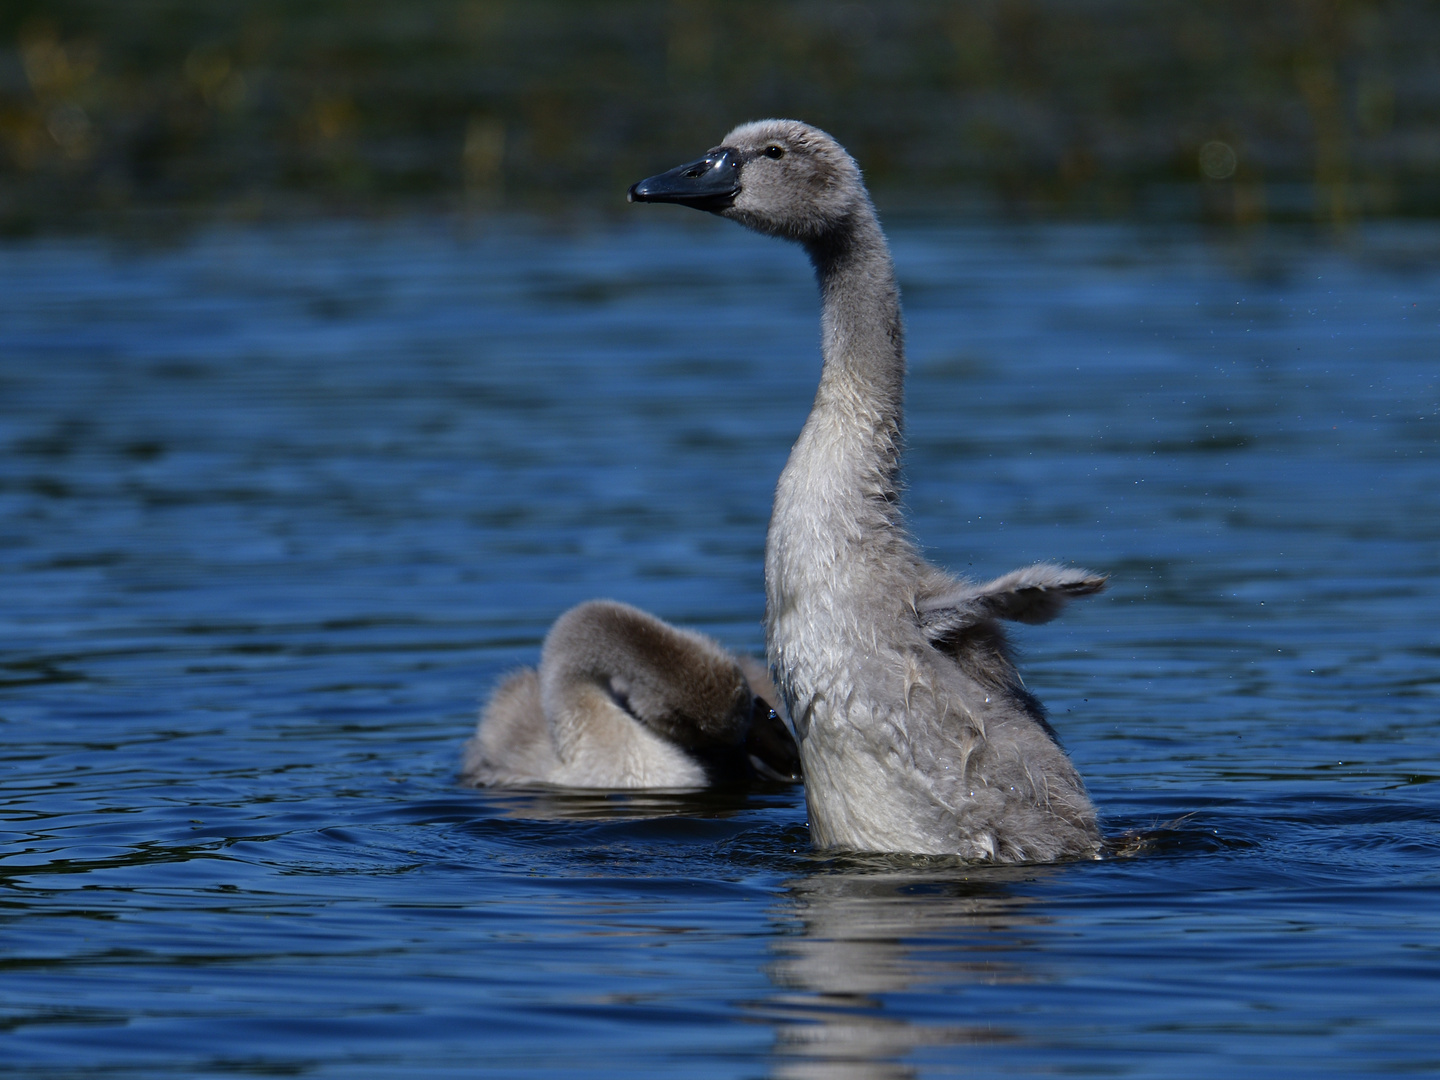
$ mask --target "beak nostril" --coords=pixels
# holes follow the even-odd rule
[[[729,207],[739,190],[740,165],[733,150],[718,149],[709,153],[704,157],[642,181],[630,190],[630,202],[670,202],[683,204],[716,213]]]

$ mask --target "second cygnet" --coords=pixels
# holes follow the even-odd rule
[[[545,641],[538,670],[527,668],[510,675],[494,692],[465,751],[461,778],[475,786],[549,786],[596,789],[657,788],[686,789],[759,780],[799,780],[800,754],[785,722],[777,713],[778,697],[759,661],[735,657],[703,634],[675,627],[630,605],[595,599],[572,608],[555,621]]]

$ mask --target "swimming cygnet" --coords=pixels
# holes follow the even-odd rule
[[[903,334],[897,281],[886,240],[855,161],[832,137],[797,121],[768,120],[741,125],[702,158],[632,186],[631,201],[679,203],[718,214],[765,234],[800,242],[811,258],[821,291],[823,369],[813,407],[779,481],[766,542],[767,655],[801,744],[811,836],[823,848],[939,854],[1006,862],[1095,855],[1101,845],[1096,810],[1036,699],[1025,689],[997,620],[1039,623],[1054,617],[1069,599],[1100,591],[1105,577],[1042,563],[978,586],[926,564],[904,526],[898,495],[904,372]]]
[[[461,778],[474,785],[514,786],[546,785],[575,788],[699,788],[758,779],[798,781],[801,763],[793,738],[774,708],[780,704],[761,663],[745,658],[743,663],[703,634],[675,627],[641,610],[613,601],[593,600],[574,607],[557,619],[546,637],[538,670],[525,668],[508,677],[493,693],[465,750]]]

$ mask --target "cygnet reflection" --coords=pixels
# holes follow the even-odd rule
[[[1011,884],[1037,877],[1036,868],[987,867],[979,874],[959,870],[943,876],[923,871],[822,872],[792,881],[778,919],[799,931],[777,936],[767,973],[777,992],[762,1008],[776,1018],[776,1063],[771,1076],[788,1080],[903,1080],[919,1073],[906,1059],[924,1047],[1002,1043],[1022,1040],[1022,1034],[990,1022],[979,1002],[954,993],[953,987],[1023,983],[1042,977],[1034,968],[1009,958],[1046,931],[1049,921],[1033,912],[1034,899],[1012,891]],[[943,986],[957,1004],[950,1019],[922,1022],[904,1018],[889,1000],[897,995],[928,994]]]

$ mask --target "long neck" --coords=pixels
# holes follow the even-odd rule
[[[823,371],[812,409],[779,481],[767,544],[767,608],[771,621],[795,604],[824,605],[842,600],[844,610],[876,611],[889,600],[859,599],[892,590],[878,586],[881,579],[907,573],[914,566],[914,553],[901,522],[897,491],[903,400],[904,358],[898,294],[891,257],[873,210],[866,204],[840,229],[822,241],[807,245],[819,279],[823,302]]]
[[[899,296],[889,249],[874,213],[867,201],[840,229],[807,246],[822,293],[822,375],[812,414],[840,413],[851,435],[862,437],[854,448],[865,453],[864,470],[885,476],[892,486],[899,463],[899,436],[902,425],[905,366]]]
[[[781,477],[772,523],[789,552],[787,577],[816,570],[882,557],[892,563],[909,549],[901,526],[897,493],[905,366],[898,290],[888,246],[868,199],[841,226],[806,246],[816,270],[822,296],[822,374],[811,412]]]
[[[766,550],[767,652],[781,691],[803,738],[815,694],[839,693],[855,675],[839,642],[876,641],[901,619],[921,563],[903,525],[897,491],[903,400],[904,360],[898,291],[888,248],[872,210],[866,204],[842,233],[808,246],[823,295],[823,369],[814,404],[777,485]]]
[[[922,563],[904,528],[897,493],[904,378],[903,334],[893,264],[874,211],[865,203],[844,228],[823,241],[807,245],[821,287],[823,369],[814,404],[777,485],[766,548],[766,621],[768,658],[799,735],[804,740],[815,701],[834,696],[844,700],[863,673],[850,651],[865,642],[876,644],[900,625]]]

